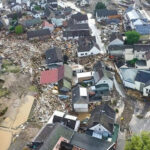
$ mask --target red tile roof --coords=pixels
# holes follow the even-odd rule
[[[57,82],[63,78],[64,76],[64,66],[62,66],[58,68],[54,68],[50,70],[44,71],[41,72],[40,83],[41,84],[43,85],[44,84],[56,83]]]
[[[53,24],[48,23],[50,22],[44,21],[42,25],[44,27],[53,27]]]

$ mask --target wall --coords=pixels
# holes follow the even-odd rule
[[[108,84],[109,88],[109,90],[113,90],[113,81],[110,79],[105,77],[101,79],[96,85],[102,84],[106,83],[104,84]]]
[[[74,104],[73,107],[74,107],[74,111],[77,112],[88,112],[88,104]]]
[[[125,87],[133,89],[136,89],[135,84],[136,83],[132,83],[124,80],[123,83]]]
[[[148,86],[143,88],[143,96],[149,96],[150,92],[150,85]],[[148,93],[149,91],[149,95]],[[147,90],[148,90],[148,91],[147,92]]]

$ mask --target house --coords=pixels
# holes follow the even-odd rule
[[[123,36],[121,34],[117,33],[112,33],[109,40],[110,41],[109,46],[112,45],[124,45],[124,43]]]
[[[89,98],[88,92],[86,88],[79,86],[81,85],[76,85],[72,90],[72,100],[73,110],[76,112],[88,112],[88,108]]]
[[[77,83],[82,83],[82,82],[86,83],[93,82],[93,72],[80,72],[82,73],[77,73]]]
[[[63,65],[63,57],[62,50],[60,48],[54,47],[52,48],[51,48],[48,50],[47,50],[45,54],[46,58],[46,63],[49,68],[55,67]]]
[[[30,40],[38,39],[41,40],[49,38],[51,35],[50,30],[48,29],[39,29],[41,30],[28,31],[27,34],[27,39]]]
[[[111,19],[112,17],[115,18],[120,18],[120,17],[117,12],[116,10],[100,9],[96,10],[96,18],[97,22],[101,22],[102,20]]]
[[[64,19],[62,18],[51,18],[52,24],[57,27],[62,27],[63,25]]]
[[[84,66],[83,66],[79,64],[70,64],[70,68],[71,67],[73,72],[73,76],[76,76],[78,72],[79,73],[84,72]]]
[[[115,143],[112,141],[110,141],[102,139],[98,139],[83,133],[78,133],[67,127],[58,123],[56,124],[47,124],[41,129],[37,135],[29,145],[27,146],[29,150],[34,150],[36,146],[36,149],[39,150],[80,150],[113,150],[115,147]]]
[[[48,21],[43,21],[42,27],[44,28],[42,29],[49,29],[51,33],[54,31],[54,25],[49,23]]]
[[[23,21],[22,23],[20,22],[24,27],[29,28],[34,27],[38,25],[41,25],[41,21],[42,22],[40,18],[33,18],[35,19],[31,19]]]
[[[83,24],[88,23],[88,18],[86,14],[83,14],[79,12],[71,16],[71,18],[74,22],[74,24]]]
[[[20,4],[16,4],[12,6],[11,5],[11,10],[14,12],[21,12],[22,10],[22,6]]]
[[[49,70],[43,71],[41,73],[40,79],[40,83],[41,85],[48,84],[57,84],[59,80],[60,82],[61,78],[62,80],[64,76],[64,66],[61,66],[57,68],[53,68]]]
[[[58,4],[57,0],[47,0],[47,2],[49,5],[53,10],[57,10]]]
[[[114,131],[115,118],[116,114],[114,110],[107,104],[103,104],[103,103],[100,105],[96,106],[94,110],[91,113],[90,119],[88,120],[87,129],[87,130],[95,132],[95,134],[92,134],[92,136],[97,138],[102,139],[103,135],[105,138],[105,136],[107,137],[111,137]],[[98,135],[100,136],[97,136]]]
[[[53,114],[50,119],[49,118],[48,124],[51,124],[60,123],[67,127],[68,127],[75,131],[78,131],[80,125],[80,121],[78,120],[76,116],[74,116],[67,114],[66,113],[55,110]]]
[[[87,6],[89,6],[90,2],[89,4],[89,0],[77,0],[76,4],[82,7]]]
[[[101,93],[102,94],[106,91],[103,91],[103,89],[107,90],[104,88],[108,87],[107,91],[109,91],[113,90],[113,73],[109,72],[111,71],[106,70],[106,66],[100,61],[98,61],[94,66],[94,81],[95,87],[97,87],[96,91]],[[99,90],[99,86],[101,87]]]
[[[125,67],[127,68],[120,68],[120,73],[119,73],[125,87],[137,90],[143,93],[143,96],[149,96],[149,90],[150,86],[149,88],[150,76],[150,71],[142,70],[133,69],[129,68]]]
[[[87,37],[83,38],[79,38],[78,43],[78,49],[77,47],[78,51],[77,53],[78,57],[82,57],[94,55],[100,54],[100,50],[99,47],[96,42],[96,38],[94,37]]]
[[[64,65],[64,78],[58,82],[58,86],[60,91],[63,92],[69,92],[71,90],[72,86],[72,77],[73,75],[71,67],[65,64]]]
[[[79,37],[89,37],[90,35],[89,27],[88,24],[72,24],[74,25],[70,25],[64,32],[63,30],[63,36],[64,40],[75,39],[79,39]]]
[[[126,49],[130,49],[131,48],[132,50],[132,46],[130,45],[109,45],[107,51],[107,52],[110,56],[123,57],[124,57],[125,48]]]

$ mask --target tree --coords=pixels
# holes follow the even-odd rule
[[[20,34],[23,33],[23,26],[21,25],[17,25],[15,28],[15,32],[16,34]]]
[[[95,10],[101,9],[105,9],[106,7],[104,3],[100,2],[99,1],[96,5]]]
[[[140,34],[137,32],[133,30],[134,31],[129,31],[125,33],[126,37],[127,37],[126,42],[127,44],[131,44],[132,45],[138,42],[140,38]]]
[[[150,150],[150,133],[148,132],[143,132],[139,135],[133,135],[130,141],[127,141],[125,146],[125,150]]]

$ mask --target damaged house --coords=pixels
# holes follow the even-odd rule
[[[96,38],[94,37],[87,37],[83,38],[79,38],[78,43],[78,52],[77,53],[78,57],[82,57],[87,56],[95,55],[100,53],[100,50],[96,42]]]

